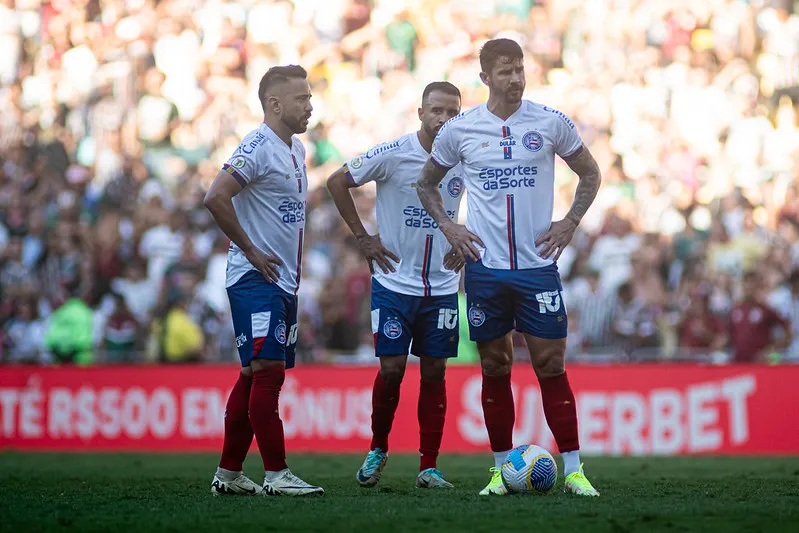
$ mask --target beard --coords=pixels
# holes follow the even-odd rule
[[[304,117],[295,119],[283,118],[282,120],[285,125],[295,134],[301,134],[306,132],[308,128],[308,125],[305,121]]]
[[[423,128],[425,132],[431,139],[435,139],[436,136],[440,128],[437,129],[433,127],[431,127],[427,125],[423,125]]]
[[[516,87],[510,88],[505,92],[505,101],[508,103],[515,103],[519,102],[522,98],[524,91],[523,87]],[[518,93],[518,96],[515,95]]]

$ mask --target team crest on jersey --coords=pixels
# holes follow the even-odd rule
[[[458,197],[461,193],[463,189],[463,179],[458,176],[452,178],[449,182],[447,186],[447,190],[450,195],[454,198]]]
[[[486,316],[484,311],[478,307],[474,306],[470,306],[468,313],[468,318],[471,325],[475,327],[479,327],[485,322]]]
[[[287,328],[285,323],[280,323],[275,329],[274,335],[279,344],[285,345],[286,341]]]
[[[388,338],[393,340],[399,338],[402,334],[402,325],[397,320],[391,319],[384,324],[383,331],[384,335]]]
[[[354,158],[349,162],[348,166],[353,169],[357,169],[361,168],[363,164],[363,160],[362,156],[358,156]]]
[[[243,169],[245,165],[245,161],[243,157],[237,157],[232,160],[231,165],[233,167],[237,169]]]
[[[523,147],[532,152],[537,152],[542,148],[544,143],[542,135],[536,131],[529,131],[523,135],[522,141]]]

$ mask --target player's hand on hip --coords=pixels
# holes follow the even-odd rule
[[[257,249],[253,249],[253,250],[245,254],[249,262],[263,275],[267,282],[272,283],[276,282],[280,279],[279,267],[283,265],[283,261],[277,257],[263,252]]]
[[[460,271],[465,265],[465,260],[462,255],[457,254],[453,248],[444,256],[443,263],[444,268],[451,271],[456,272]]]
[[[374,262],[386,275],[390,272],[395,272],[395,269],[391,262],[399,263],[399,257],[383,245],[379,235],[365,235],[357,238],[358,246],[363,256],[367,259],[371,273],[374,273]]]
[[[485,246],[482,241],[478,236],[471,232],[463,225],[451,223],[439,228],[452,246],[451,252],[459,259],[464,261],[468,258],[476,262],[480,260],[480,255],[475,245],[478,244],[485,249]]]
[[[539,254],[540,257],[547,259],[554,255],[553,259],[557,261],[564,249],[571,241],[576,230],[577,226],[574,222],[568,219],[563,219],[552,223],[548,231],[539,237],[536,241],[536,246],[544,245]]]

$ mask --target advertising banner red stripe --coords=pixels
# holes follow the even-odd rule
[[[789,384],[799,381],[799,366],[708,366],[678,365],[572,366],[568,370],[576,396],[583,454],[620,455],[744,454],[799,454],[799,428],[784,417],[790,406],[799,404],[799,390]],[[164,451],[218,451],[221,445],[226,398],[239,372],[235,366],[136,366],[126,367],[63,368],[5,367],[0,372],[0,448],[21,450]],[[317,366],[289,370],[281,397],[281,410],[289,452],[362,452],[368,448],[370,436],[371,388],[377,367],[333,367]],[[447,371],[448,409],[442,452],[490,452],[480,404],[481,377],[479,367],[452,367]],[[516,405],[515,444],[536,443],[557,452],[543,415],[539,389],[532,369],[517,365],[512,376]],[[416,365],[409,366],[390,441],[393,452],[415,452],[418,448],[417,398],[419,377]]]

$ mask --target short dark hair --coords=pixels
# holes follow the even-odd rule
[[[265,111],[265,101],[268,90],[277,85],[285,82],[292,78],[307,79],[307,73],[305,69],[298,65],[288,65],[286,66],[276,66],[269,69],[262,78],[259,84],[258,95],[259,99]]]
[[[428,84],[425,88],[422,95],[422,103],[424,103],[432,92],[437,91],[443,92],[443,93],[455,96],[461,99],[461,94],[458,88],[452,83],[445,81],[437,81]]]
[[[512,60],[523,59],[523,52],[519,44],[515,41],[505,38],[501,38],[487,41],[481,48],[479,54],[480,65],[482,72],[489,73],[495,62],[501,57],[506,57]]]

